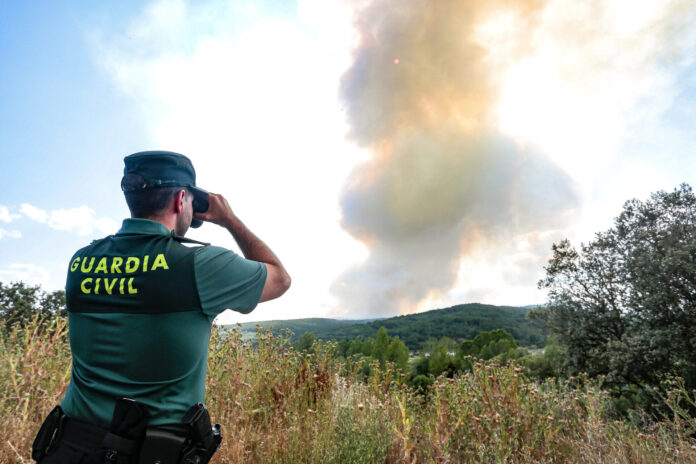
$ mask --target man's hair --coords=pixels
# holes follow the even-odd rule
[[[185,187],[163,187],[159,188],[153,188],[128,191],[124,191],[125,199],[132,217],[137,218],[146,218],[156,216],[165,210],[170,204],[177,192],[183,189],[186,190],[186,194],[190,196],[191,192]],[[137,184],[140,176],[131,174],[127,174],[123,184]]]

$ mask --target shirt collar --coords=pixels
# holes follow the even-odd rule
[[[156,221],[140,218],[128,218],[123,220],[122,227],[117,233],[117,235],[128,234],[138,234],[161,235],[171,235],[171,231],[161,223]]]

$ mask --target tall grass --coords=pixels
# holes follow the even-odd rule
[[[695,421],[678,405],[693,400],[692,394],[679,389],[665,398],[675,413],[671,419],[640,428],[635,425],[610,418],[609,399],[598,383],[586,378],[538,384],[525,377],[517,365],[474,362],[473,371],[453,378],[438,378],[426,395],[416,393],[403,383],[403,376],[391,367],[370,366],[368,378],[360,362],[341,362],[335,357],[333,344],[319,344],[312,354],[298,352],[289,345],[289,335],[275,336],[260,329],[255,344],[244,341],[238,329],[226,335],[214,330],[209,357],[207,404],[215,421],[223,423],[223,445],[213,461],[220,463],[520,463],[524,462],[621,463],[669,463],[696,462],[696,443],[691,436]],[[61,398],[69,380],[70,359],[64,319],[44,324],[35,323],[0,336],[0,347],[3,353],[0,367],[0,463],[30,462],[30,443],[42,419]]]

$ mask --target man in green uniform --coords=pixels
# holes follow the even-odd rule
[[[116,453],[140,448],[140,442],[118,448],[123,433],[115,435],[116,445],[103,437],[114,430],[122,398],[134,399],[147,416],[147,428],[185,436],[188,432],[181,420],[190,407],[204,401],[207,356],[211,326],[214,318],[227,308],[248,314],[258,303],[280,297],[290,287],[290,277],[276,255],[239,220],[223,197],[195,187],[195,170],[189,159],[177,153],[158,151],[137,153],[126,157],[122,186],[132,217],[124,220],[120,231],[78,250],[70,261],[66,289],[70,341],[73,359],[71,382],[61,404],[63,414],[49,445],[39,443],[37,457],[41,463],[76,462],[84,455],[95,455],[95,447]],[[189,226],[199,227],[204,220],[228,229],[245,257],[224,248],[212,246],[184,238]],[[131,455],[129,463],[138,461]]]

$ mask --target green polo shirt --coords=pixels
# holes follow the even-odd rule
[[[71,381],[61,405],[68,416],[106,427],[110,424],[116,398],[127,397],[145,403],[150,411],[150,426],[182,431],[181,418],[191,405],[204,401],[207,358],[211,327],[214,317],[227,308],[248,314],[258,304],[265,282],[267,270],[265,264],[244,259],[230,250],[213,246],[188,246],[182,243],[161,223],[144,219],[126,219],[117,234],[96,241],[76,253],[71,260],[66,289],[70,341],[73,359]]]

